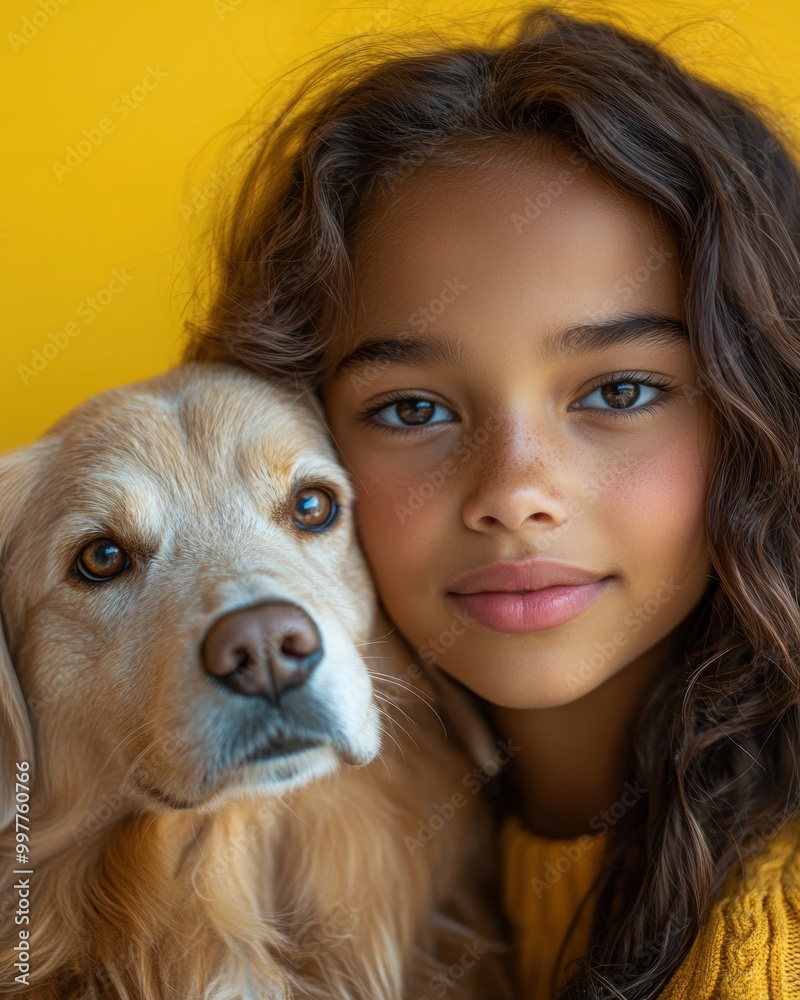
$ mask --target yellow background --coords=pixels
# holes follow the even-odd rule
[[[0,453],[34,440],[61,414],[97,391],[163,371],[178,360],[184,311],[191,288],[187,267],[200,250],[203,224],[214,209],[215,192],[234,149],[231,129],[272,82],[321,48],[357,35],[400,33],[428,25],[475,34],[482,17],[511,10],[508,4],[444,3],[425,0],[328,4],[315,0],[167,0],[6,0],[1,9],[0,64],[3,68],[3,197],[0,224],[3,324],[0,376]],[[692,3],[561,4],[579,14],[608,11],[653,40],[673,31],[665,47],[697,71],[757,95],[793,125],[800,117],[800,9],[794,0],[698,0]],[[32,367],[38,351],[40,372]]]

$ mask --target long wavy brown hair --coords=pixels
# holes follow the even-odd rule
[[[386,191],[427,162],[462,162],[466,147],[478,158],[534,136],[548,137],[583,156],[621,191],[648,201],[677,239],[687,323],[700,391],[706,393],[718,432],[706,520],[715,572],[703,601],[681,625],[682,650],[645,698],[628,744],[628,770],[649,792],[610,829],[604,867],[586,899],[595,897],[591,945],[561,997],[653,998],[662,990],[691,947],[716,890],[743,858],[758,851],[798,809],[800,608],[800,336],[797,295],[800,286],[800,171],[789,131],[755,99],[699,78],[662,48],[603,18],[581,18],[548,4],[510,14],[482,43],[415,37],[372,38],[326,49],[316,65],[305,64],[302,83],[258,131],[244,158],[229,170],[227,192],[214,202],[209,247],[213,280],[196,281],[195,318],[186,321],[185,360],[223,359],[314,392],[330,371],[332,345],[352,300],[351,240],[373,190]]]

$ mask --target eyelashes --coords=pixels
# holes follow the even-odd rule
[[[676,380],[651,373],[644,376],[635,372],[619,372],[596,380],[585,396],[592,396],[598,389],[625,383],[645,386],[658,389],[660,394],[646,404],[632,407],[603,409],[591,407],[579,407],[579,409],[593,409],[602,417],[608,417],[612,419],[624,418],[633,418],[640,413],[651,413],[661,408],[669,402],[675,391],[674,387]]]
[[[635,372],[616,372],[597,379],[580,399],[586,399],[599,389],[617,386],[623,383],[654,388],[659,390],[658,396],[643,405],[604,409],[600,407],[581,405],[577,409],[590,411],[602,419],[619,420],[637,419],[639,414],[651,414],[668,404],[676,391],[674,387],[676,380],[651,373],[645,375]],[[433,407],[433,414],[439,411],[452,412],[450,408],[424,394],[410,391],[396,391],[360,411],[357,420],[384,433],[401,435],[431,427],[438,427],[453,420],[431,420],[425,423],[392,425],[376,419],[378,414],[400,403],[417,401],[426,403]]]
[[[428,403],[434,406],[434,413],[437,409],[446,411],[450,409],[424,395],[419,395],[412,392],[398,392],[392,394],[387,398],[367,408],[360,413],[358,419],[363,422],[377,427],[382,431],[388,433],[402,433],[432,426],[439,426],[444,422],[453,422],[451,421],[438,421],[434,423],[429,422],[424,424],[395,426],[389,425],[381,421],[376,420],[375,416],[382,411],[390,408],[400,402],[411,401],[419,401]]]

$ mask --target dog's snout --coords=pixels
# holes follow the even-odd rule
[[[303,684],[323,655],[321,639],[314,621],[300,607],[288,602],[270,602],[232,612],[218,619],[209,630],[202,647],[202,665],[208,674],[219,679],[231,690],[239,694],[264,696],[277,706],[284,691]]]

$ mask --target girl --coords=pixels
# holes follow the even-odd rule
[[[753,101],[692,76],[664,52],[609,23],[582,19],[547,5],[513,18],[511,38],[425,50],[380,52],[372,46],[330,62],[296,93],[252,157],[216,242],[220,280],[204,319],[190,324],[185,359],[226,359],[319,393],[337,446],[358,490],[358,529],[385,611],[406,641],[473,693],[505,751],[505,811],[497,812],[505,907],[516,934],[524,997],[800,997],[800,812],[798,801],[800,339],[797,314],[800,177],[787,140]]]

